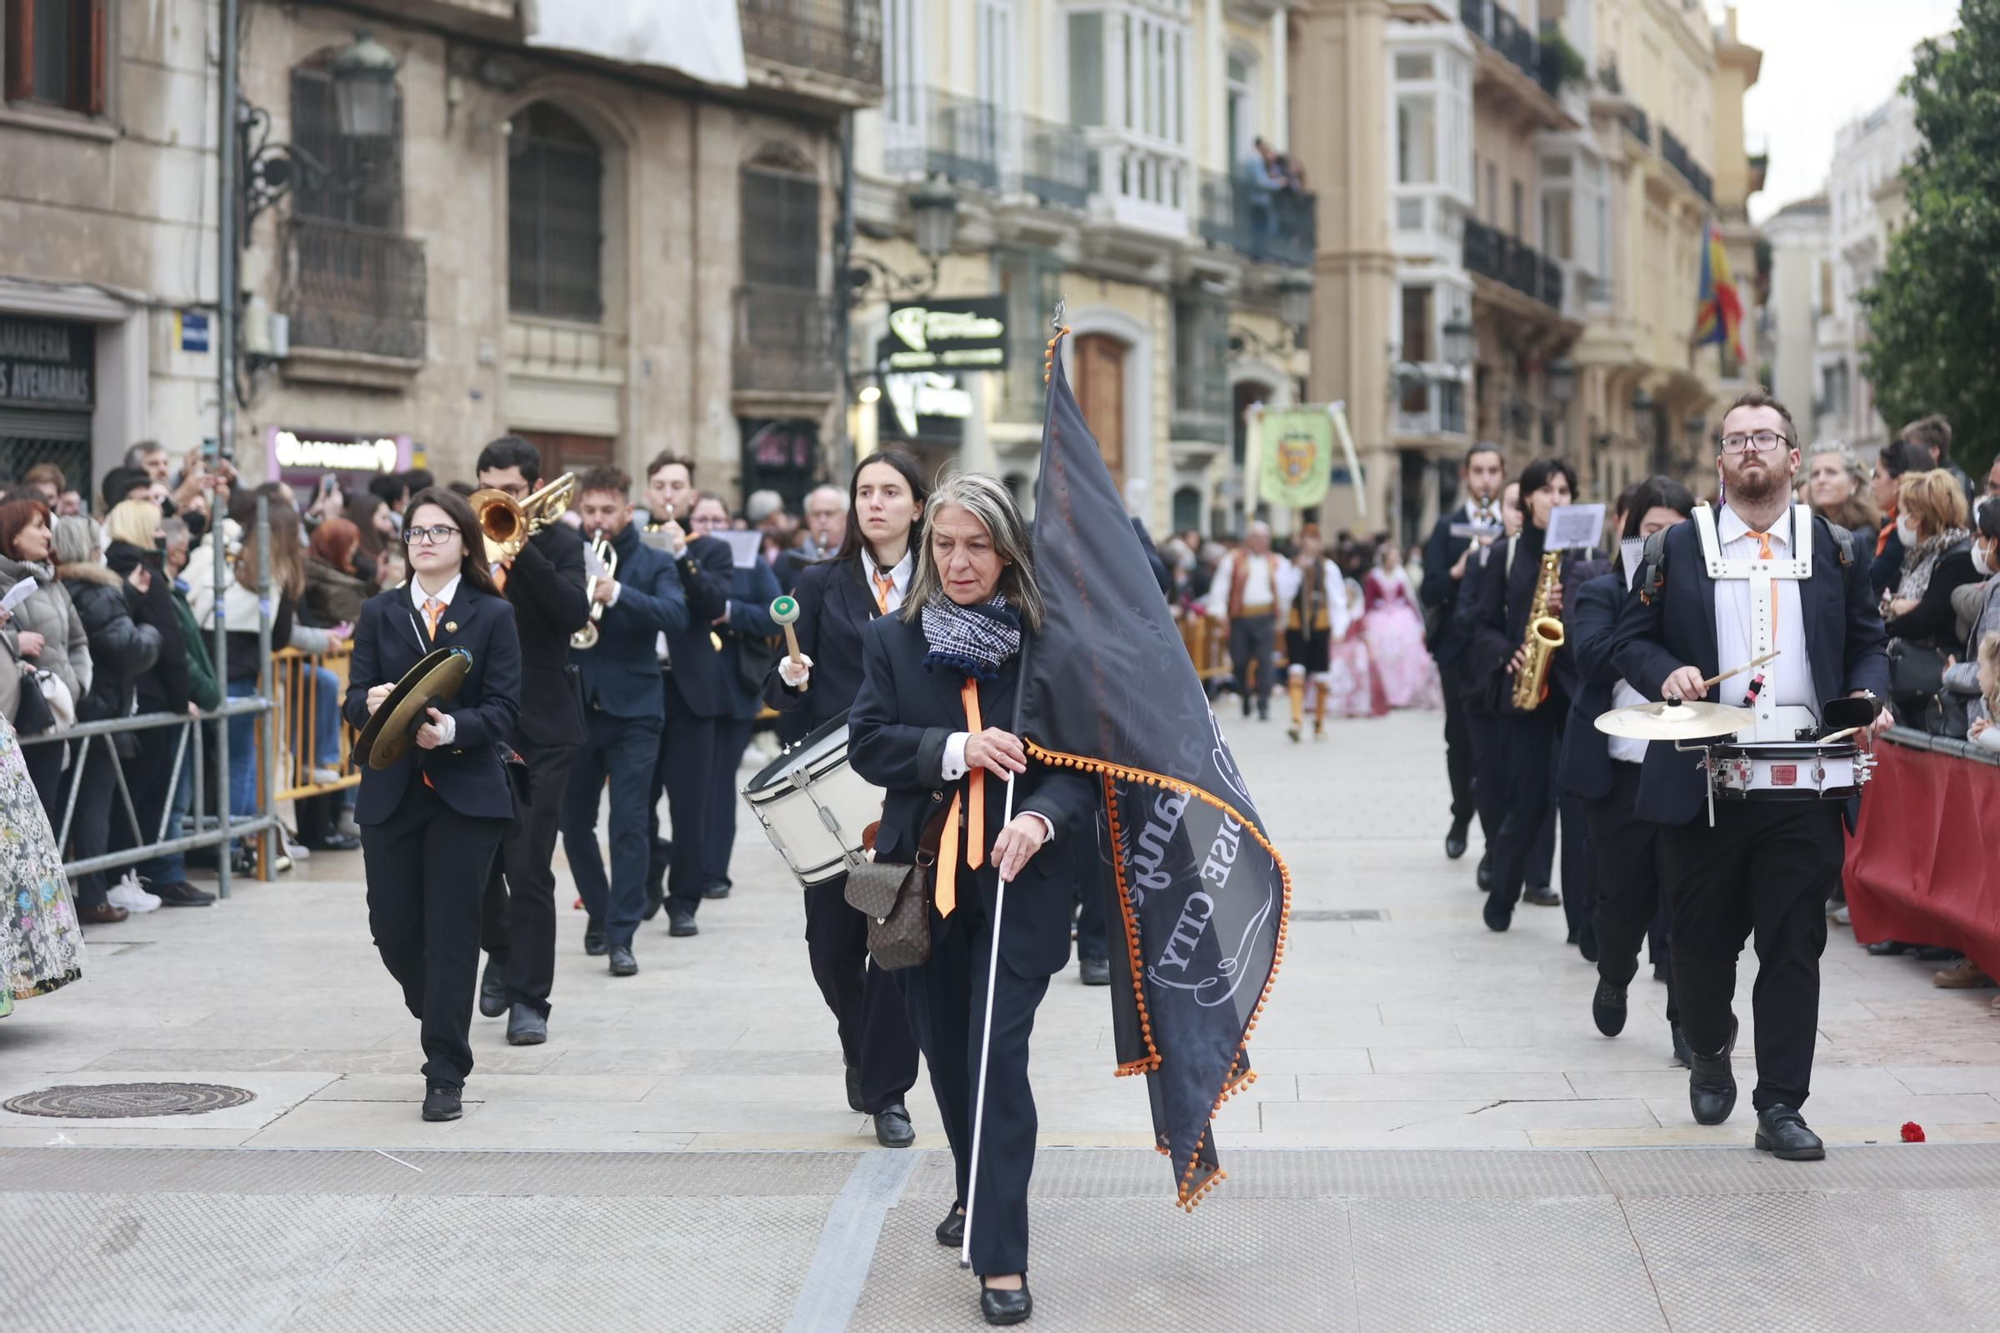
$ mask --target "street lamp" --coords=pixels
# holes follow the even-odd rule
[[[1577,370],[1574,362],[1567,358],[1559,358],[1545,367],[1545,384],[1547,399],[1559,410],[1567,408],[1574,399],[1577,385]]]
[[[1461,370],[1473,361],[1475,353],[1474,340],[1474,330],[1471,324],[1461,318],[1454,317],[1442,326],[1443,349],[1446,361],[1456,370]]]
[[[1313,282],[1308,276],[1295,270],[1287,270],[1278,282],[1280,316],[1284,324],[1291,329],[1302,329],[1310,323],[1312,315]]]
[[[294,144],[270,139],[271,121],[269,113],[239,97],[236,103],[237,152],[241,186],[239,243],[247,246],[255,217],[291,190],[302,175],[316,186],[346,193],[358,189],[366,178],[360,173],[342,175],[309,151]],[[395,82],[398,68],[393,54],[364,30],[329,62],[339,133],[346,140],[373,144],[392,137],[396,128],[397,93]]]
[[[379,140],[391,137],[395,129],[397,63],[393,54],[364,29],[358,32],[354,43],[337,54],[329,65],[341,134],[350,139]]]
[[[892,299],[898,295],[920,299],[936,291],[942,259],[953,251],[959,196],[941,176],[932,176],[909,194],[908,203],[911,212],[916,248],[929,265],[927,271],[900,275],[881,260],[868,255],[851,255],[847,276],[849,305],[857,306],[872,299]]]

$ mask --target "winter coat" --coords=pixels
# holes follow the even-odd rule
[[[91,689],[76,701],[79,723],[125,717],[133,712],[138,678],[155,665],[161,650],[161,635],[155,626],[136,622],[133,615],[141,600],[139,592],[106,566],[94,563],[73,563],[60,566],[60,575],[68,588],[87,637],[94,668]],[[130,753],[134,748],[129,735],[119,736],[119,752]]]
[[[184,631],[174,601],[175,594],[155,552],[115,539],[105,550],[106,566],[122,579],[127,579],[133,569],[143,564],[151,571],[150,589],[142,595],[132,588],[127,594],[133,623],[155,629],[160,641],[155,664],[136,678],[136,696],[140,712],[184,713],[190,698],[189,663]]]
[[[40,590],[14,609],[11,620],[0,631],[12,653],[19,655],[19,632],[32,631],[42,635],[46,643],[39,657],[31,663],[39,669],[48,670],[68,687],[72,699],[80,702],[93,684],[93,663],[86,632],[68,590],[60,582],[52,566],[18,561],[0,554],[0,597],[23,578],[33,578]]]
[[[314,626],[325,627],[358,622],[362,605],[377,591],[359,577],[345,572],[315,556],[309,558],[306,567],[306,581],[299,610]]]

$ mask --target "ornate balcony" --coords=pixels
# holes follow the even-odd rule
[[[1465,222],[1464,267],[1472,273],[1492,279],[1543,303],[1559,313],[1563,310],[1564,277],[1561,265],[1532,248],[1469,217]]]
[[[1540,53],[1540,42],[1533,31],[1491,0],[1460,0],[1460,14],[1465,27],[1475,36],[1482,39],[1528,76],[1546,87]]]
[[[921,133],[892,129],[883,165],[891,174],[904,177],[941,175],[959,185],[999,192],[1030,194],[1046,204],[1083,209],[1089,196],[1089,151],[1079,128],[1025,115],[1009,115],[993,105],[930,88],[897,89],[895,101],[920,108]]]
[[[835,352],[836,319],[842,316],[833,297],[823,293],[793,287],[765,284],[746,284],[736,290],[733,344],[733,388],[740,392],[827,395],[837,391],[840,371]]]
[[[862,85],[872,85],[878,95],[882,79],[882,20],[880,0],[740,0],[740,19],[745,56]]]
[[[1238,178],[1214,172],[1202,172],[1200,232],[1209,244],[1232,249],[1256,262],[1310,267],[1316,248],[1316,194],[1256,187]]]
[[[296,347],[421,363],[426,355],[426,268],[423,242],[393,231],[295,216],[284,223],[282,306],[290,321],[290,342]]]
[[[1711,176],[1694,162],[1686,147],[1669,131],[1663,125],[1660,135],[1661,154],[1668,165],[1674,168],[1705,201],[1713,203],[1713,185]]]

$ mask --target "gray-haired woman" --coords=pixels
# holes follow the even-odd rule
[[[872,621],[864,638],[863,681],[849,716],[851,761],[858,775],[886,790],[874,854],[883,863],[915,863],[937,850],[929,961],[897,973],[957,1165],[958,1203],[936,1230],[939,1243],[956,1247],[964,1238],[982,1029],[1000,881],[1008,883],[998,954],[970,1259],[982,1280],[981,1309],[988,1324],[1018,1324],[1033,1312],[1027,1285],[1027,1193],[1038,1125],[1028,1077],[1029,1035],[1049,978],[1068,964],[1074,862],[1066,849],[1088,839],[1094,792],[1082,774],[1030,765],[1024,742],[1010,731],[1024,656],[1044,616],[1025,523],[1005,485],[990,476],[957,473],[931,494],[917,571],[901,614]],[[1008,781],[1014,782],[1011,819],[1006,817]]]

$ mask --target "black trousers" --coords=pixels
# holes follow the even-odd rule
[[[894,974],[882,971],[867,957],[865,916],[845,901],[846,876],[834,880],[804,889],[805,935],[812,975],[836,1023],[845,1065],[859,1071],[862,1109],[871,1114],[904,1101],[918,1073],[918,1047]]]
[[[67,742],[51,741],[21,747],[24,762],[48,820],[52,836],[60,835],[64,773],[62,758],[69,747]]]
[[[1495,850],[1506,814],[1507,766],[1498,719],[1489,710],[1472,700],[1469,693],[1463,697],[1463,719],[1470,745],[1472,764],[1472,798],[1490,856]]]
[[[561,816],[563,840],[573,878],[587,909],[589,928],[604,931],[609,944],[631,945],[646,904],[647,835],[653,783],[657,769],[660,723],[658,718],[619,718],[594,709],[587,714],[588,741],[575,757]],[[597,812],[608,784],[610,877],[596,839]]]
[[[728,867],[733,854],[740,801],[738,770],[755,726],[754,719],[722,718],[715,722],[714,762],[709,791],[709,817],[701,843],[702,859],[702,882],[704,887],[732,885]]]
[[[1529,852],[1525,883],[1546,887],[1554,884],[1554,865],[1559,821],[1557,804],[1551,800],[1545,811],[1540,829]]]
[[[1491,895],[1510,910],[1519,902],[1527,879],[1536,844],[1552,811],[1552,778],[1558,730],[1555,705],[1548,703],[1531,713],[1503,715],[1497,719],[1498,742],[1502,752],[1501,771],[1504,775],[1505,811],[1493,855]]]
[[[1560,832],[1561,871],[1563,906],[1568,930],[1573,933],[1580,932],[1591,922],[1597,892],[1592,840],[1582,797],[1565,792],[1557,795],[1555,809]]]
[[[1229,622],[1229,634],[1232,669],[1245,716],[1249,715],[1253,700],[1252,664],[1255,663],[1254,700],[1258,715],[1268,715],[1269,699],[1274,683],[1275,664],[1276,614],[1267,612],[1260,615],[1239,616]]]
[[[462,1084],[474,1065],[468,1038],[477,986],[482,904],[487,877],[509,820],[465,816],[451,809],[433,789],[414,780],[391,819],[362,829],[369,921],[375,943],[387,969],[403,990],[406,1007],[420,1020],[425,1079]]]
[[[129,839],[130,825],[117,786],[112,736],[85,737],[72,751],[71,766],[65,775],[63,800],[68,801],[70,788],[76,788],[68,859],[80,861],[104,854],[109,848],[115,808],[117,822],[125,827]],[[77,876],[72,887],[73,903],[79,911],[104,903],[113,880],[101,869]],[[52,831],[61,834],[61,807],[52,819]]]
[[[703,851],[714,773],[717,721],[693,712],[669,672],[663,674],[664,723],[660,735],[648,821],[652,862],[648,870],[657,885],[661,871],[665,870],[667,895],[672,907],[693,914],[703,900],[705,859]],[[665,867],[659,864],[660,852],[658,796],[664,789],[673,833]]]
[[[972,1269],[981,1276],[1028,1271],[1028,1187],[1032,1175],[1038,1119],[1028,1076],[1029,1046],[1035,1012],[1049,985],[1048,977],[1023,978],[1013,971],[1002,958],[997,975],[976,1201],[969,1219]],[[959,1203],[966,1202],[971,1182],[971,1150],[991,934],[977,894],[965,894],[926,964],[894,974],[903,991],[913,1029],[928,1064],[934,1092],[954,1158]],[[969,885],[974,874],[992,874],[961,867],[959,883]]]
[[[124,772],[139,824],[136,832],[114,792],[111,800],[116,808],[109,825],[108,849],[123,850],[157,841],[161,817],[178,773],[177,748],[185,733],[180,727],[160,727],[133,733],[137,753],[124,761]],[[92,764],[109,760],[101,745],[92,753]]]
[[[1474,765],[1472,741],[1467,721],[1464,688],[1459,676],[1458,663],[1437,664],[1442,688],[1447,771],[1452,795],[1451,813],[1454,824],[1469,824],[1477,812],[1474,797]],[[1490,841],[1498,826],[1488,826],[1482,822],[1482,832]]]
[[[1666,888],[1670,904],[1672,964],[1683,1032],[1695,1053],[1721,1052],[1728,1040],[1738,955],[1753,933],[1760,968],[1752,991],[1758,1079],[1752,1102],[1759,1111],[1777,1103],[1799,1109],[1808,1098],[1818,1015],[1819,961],[1826,943],[1825,886],[1839,873],[1844,857],[1840,802],[1718,801],[1713,829],[1701,819],[1662,830]]]
[[[515,747],[526,761],[531,773],[526,801],[518,806],[515,819],[509,824],[485,887],[481,945],[504,974],[510,1003],[526,1003],[547,1019],[554,972],[557,917],[555,898],[556,881],[552,865],[569,776],[581,746],[535,746],[517,737]]]
[[[1597,967],[1601,980],[1618,987],[1628,987],[1639,968],[1639,952],[1660,913],[1663,891],[1661,826],[1633,817],[1642,769],[1638,763],[1613,761],[1613,788],[1607,796],[1584,803],[1598,874],[1593,918],[1599,953]],[[1667,1015],[1670,1024],[1678,1021],[1677,996],[1669,968]],[[1671,948],[1663,941],[1655,953],[1658,962],[1670,958]]]

